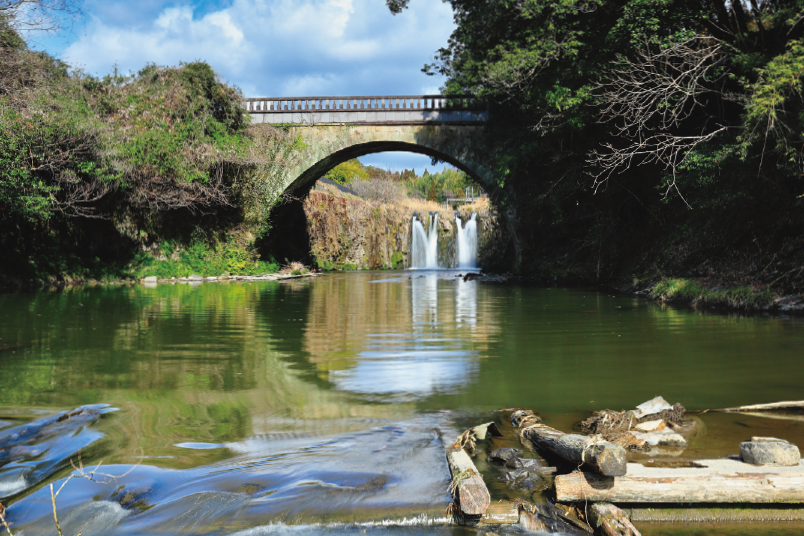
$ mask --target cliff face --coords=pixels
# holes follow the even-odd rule
[[[310,239],[310,252],[318,267],[324,269],[347,268],[406,268],[409,264],[410,232],[410,216],[407,211],[390,205],[375,205],[362,200],[335,196],[317,191],[311,191],[303,203],[304,211],[307,218],[307,228]]]
[[[387,204],[370,203],[360,199],[341,197],[313,190],[302,203],[307,222],[311,256],[320,269],[379,269],[386,268],[401,269],[410,267],[411,226],[412,211],[408,208]],[[502,235],[498,220],[492,209],[478,212],[478,260],[481,267],[485,266],[495,258]],[[438,248],[439,266],[450,267],[455,265],[456,239],[455,211],[444,210],[439,212],[438,225]],[[459,211],[462,221],[467,222],[471,216],[471,212]],[[419,215],[426,228],[429,224],[429,216],[425,213]]]

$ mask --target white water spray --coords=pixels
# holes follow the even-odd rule
[[[415,214],[412,218],[411,268],[418,269],[434,269],[438,268],[437,248],[437,240],[438,236],[437,225],[438,213],[431,213],[429,221],[429,231],[426,233],[422,223]]]
[[[460,218],[456,213],[457,254],[457,268],[477,268],[477,230],[476,213],[473,213],[470,220],[464,226]]]

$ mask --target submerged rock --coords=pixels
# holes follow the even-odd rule
[[[515,458],[519,458],[523,456],[523,451],[518,449],[508,448],[501,448],[491,452],[488,457],[490,460],[499,461],[506,463]]]
[[[526,469],[545,466],[545,464],[539,460],[531,458],[522,458],[517,457],[509,459],[505,464],[505,467],[516,469]]]

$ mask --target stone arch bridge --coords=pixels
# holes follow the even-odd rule
[[[369,154],[388,151],[404,151],[423,154],[447,162],[464,171],[487,191],[493,190],[493,179],[487,156],[489,149],[483,141],[483,126],[489,114],[478,100],[470,97],[424,96],[250,98],[245,100],[245,105],[252,118],[252,123],[266,123],[280,125],[292,125],[307,145],[298,164],[286,173],[282,191],[292,191],[309,187],[333,167],[348,160]]]

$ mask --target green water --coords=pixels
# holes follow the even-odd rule
[[[105,436],[83,452],[85,462],[100,462],[121,479],[108,483],[71,480],[58,501],[68,523],[87,534],[223,534],[252,530],[268,533],[293,525],[338,533],[352,529],[316,523],[412,518],[422,514],[438,522],[447,504],[444,447],[465,427],[504,416],[496,410],[513,406],[535,408],[551,425],[568,430],[591,409],[628,409],[659,394],[692,410],[804,398],[804,323],[794,319],[715,314],[673,309],[633,298],[594,291],[461,281],[451,272],[350,273],[288,282],[106,287],[0,296],[0,428],[29,421],[44,413],[103,403],[120,410],[103,416],[92,428]],[[693,442],[685,455],[705,457],[737,454],[740,441],[754,435],[782,437],[804,446],[804,423],[722,414],[705,414],[706,432]],[[8,510],[28,534],[49,533],[49,496],[44,488],[17,499]],[[646,525],[644,534],[743,534],[746,527],[706,529]],[[119,497],[121,489],[130,490],[140,501],[135,509]],[[799,534],[804,526],[781,525],[773,534]],[[188,500],[201,511],[188,522]],[[504,488],[492,485],[496,497],[503,498]]]

